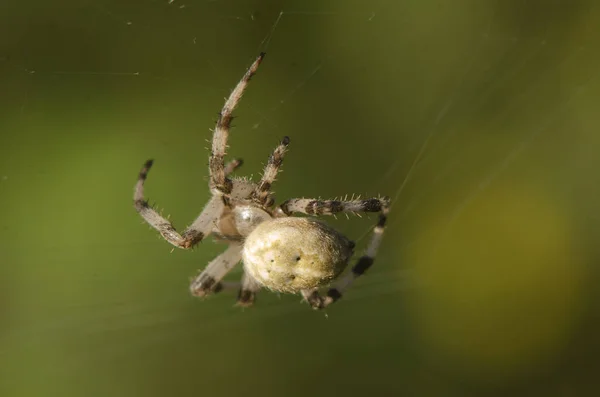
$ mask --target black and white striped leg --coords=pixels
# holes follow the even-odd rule
[[[231,244],[225,251],[210,262],[207,266],[192,282],[190,286],[190,291],[194,296],[203,297],[212,292],[218,292],[225,288],[221,281],[225,276],[241,259],[242,246],[239,244]]]
[[[148,173],[153,163],[153,160],[148,160],[140,172],[134,191],[134,206],[136,210],[148,224],[159,232],[164,239],[176,247],[184,249],[192,248],[212,231],[214,221],[221,213],[223,209],[223,201],[220,197],[216,196],[210,200],[196,220],[180,235],[176,230],[173,224],[152,207],[144,197],[144,184]]]
[[[303,198],[289,199],[279,206],[279,209],[288,216],[294,213],[302,213],[312,215],[334,215],[338,213],[347,212],[355,213],[364,212],[381,212],[385,207],[389,206],[390,200],[387,196],[380,198],[370,198],[362,200],[320,200]]]
[[[233,112],[240,100],[250,80],[257,70],[266,53],[261,53],[249,68],[232,92],[226,101],[219,115],[213,135],[211,153],[209,159],[210,187],[213,194],[219,194],[228,195],[232,189],[232,182],[226,175],[224,161],[227,145],[229,131],[233,117]]]
[[[271,197],[271,187],[275,180],[281,166],[290,141],[289,137],[286,136],[274,150],[270,156],[268,162],[265,167],[262,177],[259,183],[258,183],[252,196],[254,201],[261,206],[269,206],[273,204]]]
[[[350,287],[356,278],[364,274],[372,265],[376,256],[382,238],[389,209],[386,204],[381,210],[378,222],[373,230],[371,239],[363,255],[352,268],[351,271],[345,274],[330,288],[325,296],[321,296],[317,290],[309,290],[301,292],[304,298],[314,309],[323,309],[339,300]]]

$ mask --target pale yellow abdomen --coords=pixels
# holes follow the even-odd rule
[[[255,228],[245,240],[243,252],[244,267],[246,272],[265,287],[275,291],[295,293],[327,284],[344,270],[352,254],[354,243],[327,225],[311,218],[299,218],[289,217],[269,220],[262,223]]]

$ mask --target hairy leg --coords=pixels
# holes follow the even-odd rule
[[[258,204],[262,206],[268,206],[272,205],[271,194],[271,186],[275,180],[281,166],[290,141],[289,137],[285,136],[282,140],[280,144],[276,147],[270,156],[267,165],[266,165],[261,179],[252,195],[253,200]]]
[[[219,115],[213,135],[211,154],[209,160],[210,182],[210,187],[213,194],[222,194],[227,195],[231,192],[232,186],[231,180],[226,175],[224,161],[231,122],[233,118],[232,114],[240,100],[250,80],[257,70],[262,60],[264,59],[265,53],[261,53],[244,75],[232,92],[226,101]]]
[[[206,236],[211,233],[215,219],[220,215],[223,209],[223,202],[218,196],[214,196],[208,203],[195,221],[181,234],[178,233],[172,223],[164,217],[144,200],[144,184],[148,173],[153,163],[153,160],[148,160],[140,172],[134,191],[134,206],[136,210],[149,225],[158,231],[164,239],[176,247],[185,249],[189,249],[202,240]]]
[[[371,267],[373,263],[383,236],[386,221],[389,209],[386,204],[381,210],[378,222],[373,230],[371,239],[364,253],[350,271],[342,276],[327,293],[326,296],[321,296],[317,290],[310,290],[302,291],[303,298],[315,309],[323,309],[339,300],[356,279],[361,276]]]
[[[190,288],[192,295],[200,297],[206,296],[210,292],[217,292],[223,288],[223,286],[220,282],[225,276],[241,259],[241,254],[242,246],[239,244],[230,244],[230,246],[222,253],[210,262],[207,266],[191,283]]]
[[[302,213],[312,215],[332,215],[343,212],[350,212],[354,213],[365,212],[381,212],[383,208],[389,206],[390,199],[387,196],[382,198],[370,198],[362,200],[352,200],[348,201],[332,200],[319,200],[307,198],[295,199],[287,200],[278,207],[284,214],[289,215],[296,213]]]

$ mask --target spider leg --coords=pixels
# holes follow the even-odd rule
[[[386,221],[389,209],[387,203],[381,208],[379,219],[373,230],[371,239],[363,255],[358,260],[356,264],[352,267],[351,271],[342,276],[327,293],[326,296],[321,296],[317,289],[301,291],[304,298],[310,305],[314,309],[323,309],[339,300],[345,292],[352,284],[354,280],[364,274],[372,265],[376,256],[379,246],[383,236]]]
[[[256,294],[261,288],[260,284],[252,277],[245,272],[242,279],[241,287],[239,290],[237,299],[236,306],[247,307],[252,306],[255,300]]]
[[[225,176],[228,176],[239,168],[243,165],[243,160],[241,159],[234,159],[232,160],[226,164],[224,170]]]
[[[149,225],[160,232],[163,238],[173,245],[179,248],[188,249],[192,247],[199,242],[212,231],[214,219],[222,212],[223,204],[221,197],[215,196],[210,200],[196,220],[181,234],[177,232],[173,224],[148,204],[148,201],[144,199],[144,184],[148,173],[153,163],[153,160],[148,160],[140,172],[134,191],[134,206],[136,210]]]
[[[217,283],[211,292],[216,293],[227,290],[238,290],[238,294],[236,306],[245,307],[249,307],[253,305],[255,301],[256,294],[262,287],[251,277],[246,273],[245,271],[241,281],[225,281]]]
[[[314,287],[314,289],[305,290],[301,291],[301,294],[304,299],[312,308],[316,310],[320,309],[324,309],[324,302],[325,298],[320,295],[318,289]]]
[[[293,213],[302,213],[312,215],[333,215],[342,212],[351,212],[355,213],[364,212],[381,212],[384,208],[388,207],[390,201],[387,196],[382,198],[372,198],[361,200],[340,201],[336,200],[319,200],[302,198],[290,199],[281,204],[279,208],[284,214],[289,216]]]
[[[226,101],[219,115],[213,135],[211,154],[209,159],[210,187],[213,194],[221,194],[228,195],[232,189],[232,182],[227,176],[225,170],[224,159],[231,122],[233,118],[232,113],[239,102],[250,80],[257,70],[266,53],[261,53],[244,75],[232,92]]]
[[[230,244],[230,246],[222,253],[211,261],[206,267],[191,283],[190,288],[192,295],[199,297],[205,296],[211,292],[220,292],[225,286],[220,282],[223,278],[241,259],[242,246],[239,244]]]
[[[267,164],[265,167],[261,180],[257,185],[252,195],[253,200],[258,204],[262,206],[268,206],[272,205],[271,194],[271,187],[276,178],[278,172],[281,166],[290,141],[289,137],[285,136],[280,143],[274,150],[270,156]]]

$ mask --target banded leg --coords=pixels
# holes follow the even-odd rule
[[[225,281],[217,283],[211,292],[216,293],[227,290],[237,290],[238,294],[236,306],[249,307],[253,305],[255,301],[256,294],[261,288],[260,284],[250,277],[244,271],[244,274],[241,281]]]
[[[303,199],[289,199],[278,207],[284,214],[289,216],[293,213],[302,213],[312,215],[333,215],[342,212],[381,212],[385,208],[389,206],[390,200],[387,196],[382,198],[371,198],[363,200],[352,200],[348,201],[330,200],[320,200],[301,198]]]
[[[136,210],[148,224],[160,233],[164,239],[176,247],[184,249],[191,248],[209,234],[211,233],[214,221],[221,213],[223,209],[223,202],[219,196],[213,196],[196,220],[181,234],[178,233],[172,223],[155,210],[144,198],[144,184],[148,173],[153,163],[153,160],[148,160],[140,172],[134,191],[134,206]]]
[[[253,305],[256,297],[256,293],[261,289],[261,285],[255,280],[245,272],[242,279],[241,287],[239,290],[237,299],[236,306],[249,307]]]
[[[261,179],[252,195],[253,200],[258,204],[262,206],[268,206],[272,205],[271,194],[271,186],[275,180],[281,166],[290,141],[289,137],[285,136],[280,143],[274,150],[270,156],[267,165],[266,165]]]
[[[213,135],[211,154],[209,159],[210,187],[213,194],[229,194],[232,189],[232,182],[226,175],[224,161],[229,131],[233,117],[232,114],[240,100],[250,80],[257,70],[266,53],[261,53],[244,75],[232,92],[226,101],[219,115]]]
[[[381,211],[378,222],[374,228],[371,239],[364,253],[348,273],[343,275],[327,292],[326,296],[321,296],[317,290],[312,290],[302,291],[303,298],[310,304],[313,309],[323,309],[340,299],[348,288],[351,286],[355,279],[362,275],[372,266],[380,244],[383,234],[389,208],[386,204]]]
[[[190,291],[192,295],[199,297],[203,297],[212,292],[220,292],[224,287],[221,281],[225,276],[241,259],[242,246],[239,244],[230,244],[230,246],[222,253],[210,262],[207,266],[192,282],[190,286]]]

